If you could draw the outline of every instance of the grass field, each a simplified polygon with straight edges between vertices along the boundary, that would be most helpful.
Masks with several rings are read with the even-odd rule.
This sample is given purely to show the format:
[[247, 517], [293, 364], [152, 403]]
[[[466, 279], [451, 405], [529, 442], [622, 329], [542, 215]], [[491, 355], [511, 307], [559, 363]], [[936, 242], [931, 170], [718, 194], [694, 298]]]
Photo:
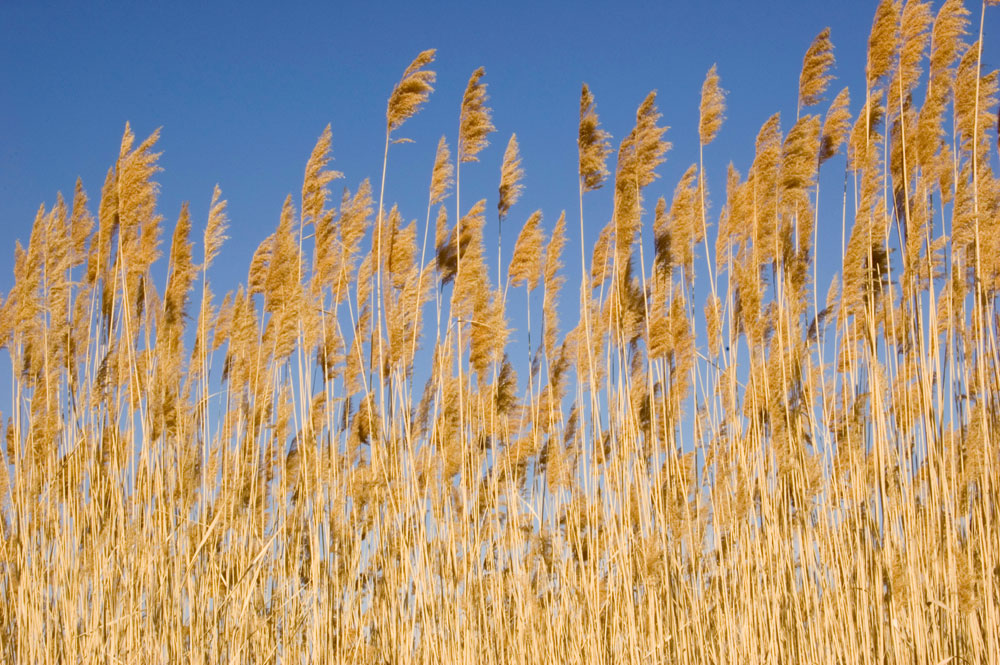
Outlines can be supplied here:
[[[458, 139], [439, 143], [423, 221], [406, 225], [382, 174], [335, 195], [328, 127], [308, 159], [300, 198], [287, 198], [278, 226], [254, 254], [245, 282], [222, 296], [206, 275], [225, 248], [226, 204], [217, 188], [206, 222], [185, 208], [172, 230], [157, 212], [157, 134], [141, 141], [126, 127], [118, 157], [94, 201], [79, 183], [72, 197], [40, 208], [28, 246], [14, 249], [15, 286], [0, 301], [0, 343], [12, 360], [0, 494], [0, 658], [10, 663], [1000, 663], [1000, 348], [1000, 179], [996, 176], [998, 75], [982, 62], [983, 7], [884, 0], [873, 17], [864, 90], [832, 87], [833, 46], [823, 30], [804, 56], [796, 118], [774, 116], [761, 126], [752, 163], [743, 174], [732, 167], [711, 211], [701, 155], [676, 186], [672, 200], [643, 198], [669, 147], [654, 93], [638, 106], [635, 127], [615, 148], [601, 127], [593, 94], [581, 89], [578, 199], [563, 216], [530, 214], [509, 258], [494, 250], [494, 225], [517, 231], [524, 214], [507, 216], [522, 190], [517, 138], [508, 142], [497, 192], [464, 191], [461, 179], [493, 132], [483, 70], [474, 71], [462, 100]], [[426, 50], [406, 69], [386, 104], [386, 165], [403, 124], [431, 100], [435, 52]], [[699, 142], [709, 147], [724, 120], [725, 96], [714, 66], [702, 86]], [[816, 274], [817, 225], [843, 227], [842, 265], [834, 279]], [[845, 168], [841, 215], [820, 217], [818, 172]], [[588, 197], [613, 196], [613, 214], [593, 246], [582, 245], [583, 232], [606, 224], [588, 215]], [[530, 347], [526, 359], [510, 353], [512, 318]], [[582, 275], [563, 270], [568, 252], [581, 253]], [[580, 319], [559, 321], [564, 301]]]

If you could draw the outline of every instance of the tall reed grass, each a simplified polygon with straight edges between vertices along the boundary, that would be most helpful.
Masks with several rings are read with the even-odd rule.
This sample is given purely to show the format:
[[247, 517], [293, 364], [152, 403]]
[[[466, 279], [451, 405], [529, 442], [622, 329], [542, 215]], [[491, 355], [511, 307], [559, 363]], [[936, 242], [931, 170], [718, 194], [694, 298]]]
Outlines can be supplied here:
[[[1000, 181], [995, 173], [998, 75], [982, 66], [982, 20], [959, 2], [882, 1], [872, 24], [864, 90], [832, 92], [830, 31], [820, 32], [804, 57], [795, 119], [769, 118], [757, 135], [755, 157], [744, 175], [730, 166], [721, 212], [709, 210], [704, 158], [724, 121], [725, 97], [715, 66], [702, 87], [698, 158], [677, 183], [672, 200], [645, 198], [669, 147], [654, 93], [640, 103], [634, 128], [614, 152], [590, 89], [582, 87], [579, 132], [579, 217], [527, 215], [517, 207], [523, 177], [516, 137], [506, 144], [494, 218], [482, 193], [463, 190], [461, 176], [494, 134], [482, 68], [472, 75], [462, 101], [458, 136], [438, 143], [422, 228], [391, 206], [392, 152], [399, 130], [432, 94], [434, 50], [421, 53], [405, 71], [387, 103], [384, 163], [378, 192], [366, 179], [334, 197], [330, 128], [323, 131], [307, 163], [300, 198], [287, 197], [276, 230], [258, 246], [243, 284], [220, 299], [206, 276], [226, 237], [226, 203], [215, 189], [200, 239], [201, 211], [182, 210], [168, 244], [157, 206], [157, 134], [139, 142], [128, 127], [95, 206], [78, 182], [72, 198], [39, 210], [28, 247], [15, 247], [15, 286], [1, 302], [0, 341], [14, 363], [0, 486], [0, 656], [9, 663], [225, 662], [565, 663], [1000, 663], [1000, 531], [998, 519], [1000, 404]], [[819, 224], [843, 226], [843, 265], [832, 283], [819, 283], [815, 258]], [[844, 163], [843, 219], [820, 219], [818, 172]], [[614, 212], [591, 249], [581, 235], [596, 223], [586, 201], [603, 186]], [[526, 217], [508, 263], [489, 266], [492, 238]], [[510, 318], [525, 321], [528, 358], [510, 357]], [[579, 298], [579, 321], [560, 321], [558, 303]], [[579, 243], [583, 272], [568, 276], [562, 261]], [[165, 284], [151, 278], [156, 261], [167, 261]]]

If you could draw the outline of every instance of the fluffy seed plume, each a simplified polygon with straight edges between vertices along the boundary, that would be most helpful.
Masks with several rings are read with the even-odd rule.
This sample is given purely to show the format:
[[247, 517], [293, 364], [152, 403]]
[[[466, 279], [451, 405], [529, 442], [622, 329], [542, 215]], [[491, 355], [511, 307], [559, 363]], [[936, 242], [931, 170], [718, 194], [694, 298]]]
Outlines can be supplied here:
[[[189, 295], [195, 276], [195, 267], [192, 263], [192, 244], [189, 239], [191, 224], [187, 203], [182, 205], [178, 221], [175, 227], [169, 258], [169, 269], [167, 285], [164, 297], [164, 321], [166, 329], [172, 329], [181, 324], [187, 304]], [[175, 336], [179, 339], [179, 331]]]
[[566, 243], [566, 229], [565, 212], [562, 212], [553, 231], [545, 252], [544, 265], [544, 292], [543, 309], [544, 319], [543, 342], [546, 355], [552, 360], [558, 334], [558, 317], [556, 305], [558, 301], [558, 293], [565, 280], [557, 275], [562, 266], [561, 257], [562, 250]]
[[622, 263], [628, 256], [641, 223], [641, 190], [657, 178], [656, 168], [665, 161], [665, 154], [672, 145], [662, 138], [668, 128], [656, 125], [661, 117], [656, 106], [656, 92], [650, 92], [637, 110], [635, 127], [623, 141], [619, 149], [615, 185], [615, 232], [616, 260]]
[[851, 126], [851, 118], [849, 108], [850, 100], [848, 88], [846, 86], [836, 97], [826, 115], [822, 130], [822, 136], [819, 157], [820, 165], [836, 154], [846, 138]]
[[477, 154], [488, 145], [487, 136], [496, 129], [491, 120], [491, 109], [484, 105], [488, 98], [486, 91], [486, 85], [479, 82], [486, 72], [481, 66], [472, 74], [463, 97], [460, 118], [459, 142], [458, 149], [459, 161], [463, 163], [467, 162], [478, 161]]
[[720, 88], [716, 65], [714, 63], [707, 74], [702, 86], [701, 95], [699, 133], [701, 145], [705, 146], [712, 142], [720, 129], [724, 118], [723, 114], [725, 110], [725, 91]]
[[443, 205], [439, 207], [435, 227], [435, 250], [440, 253], [444, 248], [447, 241], [449, 231], [448, 226], [447, 209]]
[[389, 99], [386, 112], [387, 124], [387, 131], [390, 133], [399, 127], [408, 119], [418, 112], [421, 106], [425, 103], [433, 89], [432, 85], [436, 79], [435, 71], [424, 69], [434, 60], [435, 52], [433, 48], [420, 53], [407, 68], [399, 82], [395, 86]]
[[117, 180], [118, 213], [122, 231], [129, 238], [133, 237], [133, 232], [142, 222], [147, 221], [146, 231], [158, 224], [158, 218], [155, 214], [155, 204], [158, 192], [158, 184], [151, 179], [162, 169], [156, 164], [161, 153], [153, 153], [152, 149], [159, 137], [159, 128], [136, 148], [132, 149], [135, 137], [128, 123], [126, 123], [116, 170]]
[[536, 288], [541, 278], [543, 269], [542, 256], [543, 237], [540, 227], [542, 214], [539, 209], [532, 214], [522, 228], [516, 242], [514, 251], [508, 271], [508, 275], [512, 286], [518, 286], [523, 283], [527, 283], [529, 291]]
[[430, 190], [430, 206], [436, 205], [445, 199], [453, 182], [454, 168], [450, 160], [450, 152], [445, 137], [441, 136], [438, 143], [432, 175]]
[[868, 100], [856, 119], [849, 136], [848, 145], [848, 165], [851, 170], [856, 170], [864, 165], [869, 156], [871, 140], [877, 133], [885, 114], [885, 108], [882, 104], [882, 94], [880, 90]]
[[303, 182], [302, 195], [302, 210], [301, 214], [303, 225], [316, 224], [323, 215], [326, 202], [329, 193], [327, 186], [332, 180], [344, 177], [342, 173], [326, 169], [331, 159], [331, 131], [329, 123], [319, 137], [308, 160]]
[[931, 39], [930, 62], [930, 74], [933, 85], [947, 76], [955, 61], [966, 46], [964, 39], [969, 23], [969, 12], [964, 6], [961, 0], [946, 0], [940, 9], [934, 21]]
[[227, 204], [227, 200], [221, 200], [221, 190], [217, 184], [213, 191], [208, 221], [204, 235], [204, 247], [205, 255], [203, 268], [207, 269], [217, 254], [222, 244], [229, 237], [224, 234], [228, 227], [228, 219], [225, 211]]
[[593, 248], [591, 266], [591, 288], [598, 288], [612, 275], [613, 258], [611, 254], [614, 237], [615, 226], [613, 221], [603, 227]]
[[900, 4], [898, 0], [882, 0], [876, 11], [869, 39], [866, 69], [868, 86], [872, 86], [888, 72], [892, 66], [898, 42]]
[[697, 165], [693, 164], [685, 171], [675, 188], [674, 195], [670, 208], [667, 224], [673, 269], [684, 268], [685, 278], [690, 282], [693, 278], [693, 245], [700, 240], [701, 226], [698, 219], [698, 188]]
[[916, 2], [912, 1], [907, 2], [902, 12], [900, 21], [901, 43], [897, 73], [899, 84], [892, 94], [901, 96], [905, 98], [917, 84], [921, 74], [921, 62], [927, 49], [932, 21], [929, 2]]
[[523, 189], [521, 182], [523, 175], [516, 134], [512, 134], [505, 151], [501, 171], [501, 180], [499, 188], [498, 214], [501, 221], [506, 217], [510, 209], [518, 200]]
[[556, 283], [558, 271], [562, 268], [561, 258], [561, 254], [567, 240], [566, 235], [566, 229], [565, 210], [560, 215], [546, 249], [544, 264], [544, 278], [547, 288], [551, 288]]
[[601, 187], [609, 173], [606, 163], [611, 147], [609, 141], [611, 134], [600, 128], [598, 116], [596, 112], [594, 97], [585, 83], [582, 88], [580, 108], [580, 117], [578, 143], [579, 163], [579, 172], [584, 192], [592, 191]]
[[820, 103], [831, 79], [834, 77], [828, 72], [835, 62], [829, 28], [825, 28], [815, 38], [805, 54], [799, 80], [799, 93], [798, 106], [800, 110]]
[[639, 107], [636, 114], [636, 125], [620, 146], [617, 179], [618, 186], [636, 186], [641, 189], [653, 182], [658, 176], [655, 169], [665, 161], [664, 155], [673, 146], [662, 138], [669, 127], [656, 125], [662, 116], [658, 111], [656, 105], [656, 91], [649, 93]]
[[87, 208], [88, 198], [83, 188], [82, 181], [78, 178], [75, 185], [74, 197], [70, 219], [70, 235], [74, 259], [77, 264], [86, 257], [87, 245], [94, 227], [94, 220]]

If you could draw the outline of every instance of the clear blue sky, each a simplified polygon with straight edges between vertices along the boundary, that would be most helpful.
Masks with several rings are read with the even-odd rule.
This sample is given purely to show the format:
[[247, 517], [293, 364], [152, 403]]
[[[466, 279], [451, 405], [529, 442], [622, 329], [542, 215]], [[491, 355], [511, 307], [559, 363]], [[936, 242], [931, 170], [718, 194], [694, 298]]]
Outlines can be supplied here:
[[[478, 163], [463, 168], [463, 209], [484, 196], [494, 212], [502, 151], [511, 132], [518, 133], [526, 176], [524, 196], [510, 214], [503, 252], [509, 258], [517, 228], [535, 208], [542, 208], [550, 230], [562, 208], [568, 210], [571, 244], [567, 252], [567, 289], [577, 290], [576, 139], [580, 83], [591, 85], [604, 126], [618, 142], [631, 129], [637, 104], [654, 88], [674, 146], [646, 198], [669, 197], [680, 174], [696, 159], [699, 90], [706, 71], [715, 62], [728, 95], [725, 125], [705, 155], [715, 217], [723, 203], [725, 168], [730, 160], [745, 174], [758, 128], [772, 112], [782, 111], [785, 131], [793, 124], [801, 58], [815, 35], [829, 25], [838, 63], [829, 99], [845, 84], [852, 88], [852, 113], [862, 100], [865, 52], [875, 1], [807, 2], [796, 0], [757, 2], [708, 0], [700, 3], [634, 2], [611, 7], [585, 3], [316, 3], [309, 7], [274, 2], [164, 3], [5, 2], [0, 7], [0, 279], [0, 289], [9, 290], [15, 238], [26, 243], [38, 204], [52, 205], [58, 190], [71, 197], [75, 179], [81, 176], [95, 212], [105, 172], [115, 159], [126, 120], [141, 139], [161, 125], [161, 209], [169, 234], [183, 201], [191, 201], [196, 227], [202, 229], [215, 182], [229, 201], [230, 236], [211, 278], [219, 295], [242, 281], [255, 246], [274, 229], [285, 194], [299, 195], [306, 158], [325, 124], [332, 124], [334, 167], [347, 174], [334, 191], [370, 176], [376, 185], [381, 165], [386, 98], [405, 67], [420, 50], [437, 47], [437, 88], [425, 110], [399, 132], [417, 143], [392, 147], [386, 205], [399, 202], [405, 218], [423, 221], [430, 170], [438, 137], [444, 133], [454, 149], [460, 97], [472, 70], [485, 65], [496, 133]], [[821, 222], [821, 237], [839, 250], [841, 159], [826, 164], [827, 200], [837, 204]], [[588, 246], [611, 213], [610, 191], [588, 196]], [[1000, 67], [1000, 10], [987, 14], [986, 67]], [[495, 213], [488, 218], [488, 256], [494, 260]], [[978, 28], [978, 8], [972, 5], [973, 29]]]

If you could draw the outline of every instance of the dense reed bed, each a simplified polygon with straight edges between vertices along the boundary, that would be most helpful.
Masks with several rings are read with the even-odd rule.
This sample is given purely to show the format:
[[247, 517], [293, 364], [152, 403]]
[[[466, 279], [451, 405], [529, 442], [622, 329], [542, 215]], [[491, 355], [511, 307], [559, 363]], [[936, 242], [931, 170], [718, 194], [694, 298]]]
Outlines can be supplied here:
[[[227, 204], [216, 189], [206, 219], [184, 208], [171, 234], [157, 210], [157, 134], [139, 142], [128, 128], [96, 203], [82, 189], [39, 210], [28, 246], [15, 248], [15, 287], [1, 300], [0, 341], [14, 363], [0, 485], [0, 658], [9, 663], [481, 662], [486, 663], [994, 663], [1000, 661], [1000, 529], [998, 525], [1000, 182], [994, 172], [998, 76], [982, 65], [982, 16], [961, 4], [884, 0], [872, 24], [864, 90], [831, 89], [832, 43], [823, 30], [804, 56], [796, 118], [771, 117], [761, 128], [745, 174], [730, 166], [719, 210], [711, 211], [700, 153], [667, 200], [647, 193], [670, 146], [654, 93], [639, 105], [634, 128], [614, 151], [587, 86], [581, 91], [578, 198], [561, 217], [518, 209], [522, 177], [517, 138], [508, 141], [497, 194], [465, 191], [461, 179], [494, 132], [482, 69], [473, 73], [462, 100], [458, 137], [438, 144], [423, 223], [408, 223], [391, 201], [392, 150], [401, 126], [430, 99], [434, 51], [419, 54], [388, 98], [382, 179], [356, 182], [334, 197], [329, 127], [308, 158], [301, 197], [288, 197], [274, 233], [260, 243], [242, 285], [220, 297], [206, 272], [224, 249]], [[726, 101], [714, 66], [704, 80], [699, 142], [707, 149], [722, 125]], [[832, 282], [816, 273], [817, 225], [844, 227], [842, 267]], [[843, 219], [819, 217], [818, 172], [844, 167]], [[494, 256], [493, 225], [516, 230], [524, 218], [512, 257]], [[589, 198], [614, 197], [611, 221], [588, 215]], [[511, 319], [530, 346], [528, 357], [511, 357]], [[559, 303], [579, 299], [579, 320], [559, 321]], [[585, 270], [567, 275], [563, 257], [578, 250]], [[584, 247], [581, 233], [604, 226], [595, 245]], [[153, 283], [157, 260], [166, 262], [166, 283]]]

